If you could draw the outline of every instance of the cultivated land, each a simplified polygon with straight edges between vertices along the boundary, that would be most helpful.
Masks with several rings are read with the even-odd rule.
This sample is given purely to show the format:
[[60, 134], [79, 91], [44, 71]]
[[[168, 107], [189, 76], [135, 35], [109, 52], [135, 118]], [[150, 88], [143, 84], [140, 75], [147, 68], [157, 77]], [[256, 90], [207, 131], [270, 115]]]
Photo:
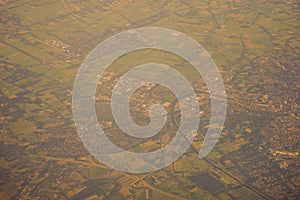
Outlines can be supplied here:
[[[285, 199], [297, 199], [300, 195], [300, 112], [299, 108], [300, 75], [299, 2], [295, 0], [269, 1], [265, 0], [252, 1], [232, 0], [225, 1], [167, 0], [158, 1], [144, 0], [100, 0], [73, 1], [69, 0], [43, 1], [20, 0], [16, 1], [1, 0], [0, 5], [1, 34], [0, 43], [0, 111], [1, 115], [0, 134], [0, 199]], [[198, 159], [197, 153], [209, 124], [210, 114], [210, 101], [206, 86], [189, 63], [177, 56], [166, 52], [150, 49], [129, 53], [114, 62], [99, 81], [96, 98], [96, 105], [99, 121], [108, 137], [122, 148], [135, 152], [147, 152], [155, 150], [168, 143], [173, 137], [180, 122], [179, 106], [175, 97], [167, 88], [153, 84], [142, 86], [132, 97], [130, 107], [133, 120], [140, 125], [149, 124], [148, 109], [153, 103], [163, 104], [168, 112], [166, 125], [162, 132], [151, 138], [143, 140], [129, 137], [120, 131], [114, 122], [110, 106], [110, 96], [114, 86], [122, 74], [137, 65], [149, 62], [165, 63], [173, 67], [187, 77], [197, 94], [199, 102], [201, 122], [196, 139], [191, 147], [179, 160], [163, 169], [148, 174], [130, 174], [112, 170], [95, 160], [84, 147], [77, 134], [72, 116], [71, 105], [72, 89], [77, 70], [87, 54], [100, 42], [121, 31], [144, 26], [156, 26], [170, 28], [185, 33], [200, 43], [211, 55], [221, 72], [226, 88], [228, 107], [226, 122], [221, 138], [211, 153], [204, 159]]]

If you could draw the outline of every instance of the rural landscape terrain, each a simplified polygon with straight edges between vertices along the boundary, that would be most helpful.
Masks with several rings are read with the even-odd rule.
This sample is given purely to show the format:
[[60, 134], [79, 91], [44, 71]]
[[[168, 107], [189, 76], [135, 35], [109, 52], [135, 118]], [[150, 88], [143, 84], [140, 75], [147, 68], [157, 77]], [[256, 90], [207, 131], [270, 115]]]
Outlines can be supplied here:
[[[282, 0], [278, 1], [258, 0], [75, 0], [0, 0], [0, 167], [0, 199], [69, 199], [73, 200], [90, 199], [132, 200], [139, 199], [151, 200], [202, 199], [300, 199], [300, 193], [300, 20], [300, 5], [298, 0]], [[113, 89], [119, 78], [127, 71], [142, 63], [164, 63], [177, 70], [188, 79], [198, 98], [201, 119], [197, 135], [190, 148], [174, 163], [162, 169], [152, 172], [140, 174], [132, 174], [111, 169], [94, 158], [83, 145], [77, 133], [72, 114], [72, 93], [74, 81], [81, 64], [90, 51], [101, 42], [120, 32], [140, 27], [164, 27], [184, 33], [201, 44], [211, 56], [219, 69], [225, 85], [227, 100], [227, 116], [221, 136], [215, 147], [205, 158], [201, 159], [197, 155], [209, 125], [210, 115], [210, 95], [203, 80], [186, 60], [169, 52], [152, 49], [146, 49], [128, 53], [113, 62], [99, 80], [95, 98], [95, 105], [99, 122], [109, 139], [122, 148], [132, 152], [150, 152], [161, 148], [173, 139], [180, 123], [180, 110], [176, 96], [165, 87], [155, 84], [148, 84], [138, 89], [131, 98], [130, 107], [132, 118], [138, 125], [147, 125], [149, 121], [149, 108], [154, 104], [163, 105], [168, 113], [165, 126], [159, 134], [147, 139], [139, 139], [127, 135], [120, 130], [114, 121], [110, 101]]]

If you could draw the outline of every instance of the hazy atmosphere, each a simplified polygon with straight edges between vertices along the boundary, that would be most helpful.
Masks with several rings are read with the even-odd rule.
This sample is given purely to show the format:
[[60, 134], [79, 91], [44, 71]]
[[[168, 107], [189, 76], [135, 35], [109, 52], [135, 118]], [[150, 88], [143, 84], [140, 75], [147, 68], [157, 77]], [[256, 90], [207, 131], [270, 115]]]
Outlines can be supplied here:
[[[0, 173], [0, 199], [19, 199], [124, 200], [187, 200], [214, 199], [219, 200], [236, 199], [300, 199], [300, 44], [300, 3], [295, 0], [268, 1], [270, 0], [84, 0], [0, 0]], [[141, 71], [133, 71], [140, 66]]]

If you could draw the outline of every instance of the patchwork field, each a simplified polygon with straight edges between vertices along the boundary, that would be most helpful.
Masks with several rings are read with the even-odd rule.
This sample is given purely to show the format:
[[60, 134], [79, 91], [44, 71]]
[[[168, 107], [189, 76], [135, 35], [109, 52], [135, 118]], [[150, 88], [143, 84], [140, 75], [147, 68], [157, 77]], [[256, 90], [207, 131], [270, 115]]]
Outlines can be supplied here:
[[[0, 120], [0, 199], [181, 199], [298, 199], [300, 195], [300, 152], [299, 109], [300, 73], [299, 2], [295, 0], [271, 1], [214, 0], [210, 1], [182, 0], [88, 0], [84, 1], [68, 0], [42, 1], [22, 0], [16, 1], [0, 0], [0, 7]], [[148, 108], [155, 103], [163, 104], [168, 112], [166, 125], [158, 135], [144, 140], [131, 137], [120, 131], [114, 122], [110, 106], [110, 96], [113, 88], [120, 77], [127, 71], [140, 64], [152, 62], [167, 64], [177, 70], [188, 79], [196, 92], [199, 102], [201, 120], [197, 136], [192, 145], [183, 156], [172, 164], [160, 170], [145, 174], [131, 174], [113, 170], [97, 161], [84, 147], [77, 133], [72, 115], [72, 93], [74, 81], [80, 65], [91, 50], [104, 40], [119, 32], [135, 28], [149, 26], [164, 27], [182, 32], [199, 42], [209, 53], [220, 70], [226, 89], [228, 107], [225, 125], [220, 139], [211, 153], [203, 159], [199, 159], [197, 154], [209, 125], [210, 115], [210, 100], [206, 85], [190, 64], [180, 57], [169, 52], [151, 49], [132, 52], [121, 57], [110, 66], [99, 83], [96, 94], [96, 105], [99, 122], [108, 137], [120, 147], [133, 152], [147, 152], [157, 150], [172, 140], [180, 122], [180, 115], [177, 98], [167, 89], [158, 85], [143, 87], [133, 95], [130, 110], [134, 121], [138, 124], [144, 125], [149, 123]], [[142, 167], [145, 163], [132, 163]]]

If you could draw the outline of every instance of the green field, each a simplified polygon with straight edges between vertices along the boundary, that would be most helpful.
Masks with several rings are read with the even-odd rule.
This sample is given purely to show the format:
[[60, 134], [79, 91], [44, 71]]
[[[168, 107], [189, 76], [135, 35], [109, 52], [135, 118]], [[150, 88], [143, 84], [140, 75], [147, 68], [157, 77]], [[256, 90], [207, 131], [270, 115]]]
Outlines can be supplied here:
[[[295, 0], [273, 1], [262, 0], [254, 1], [230, 0], [226, 1], [218, 0], [206, 1], [188, 0], [92, 0], [80, 1], [76, 0], [36, 1], [22, 0], [16, 1], [0, 0], [0, 27], [1, 31], [0, 48], [0, 199], [194, 199], [296, 199], [300, 196], [299, 189], [299, 154], [300, 148], [299, 125], [300, 57], [299, 20], [299, 2]], [[131, 152], [147, 152], [156, 150], [167, 144], [173, 138], [180, 123], [180, 114], [176, 98], [166, 87], [154, 86], [148, 91], [143, 87], [133, 95], [130, 109], [134, 122], [144, 125], [149, 123], [148, 109], [153, 103], [164, 104], [168, 114], [166, 125], [158, 135], [144, 140], [130, 137], [120, 130], [113, 121], [110, 105], [110, 96], [119, 77], [129, 70], [143, 63], [162, 63], [174, 68], [188, 79], [198, 96], [201, 119], [197, 136], [191, 147], [174, 163], [162, 169], [146, 174], [130, 174], [111, 169], [97, 161], [84, 147], [78, 136], [72, 115], [72, 91], [75, 78], [81, 64], [90, 51], [101, 42], [119, 32], [135, 28], [152, 26], [170, 28], [188, 35], [202, 45], [212, 57], [219, 69], [225, 85], [227, 97], [227, 116], [222, 134], [216, 146], [205, 159], [199, 159], [197, 154], [209, 125], [210, 115], [210, 99], [207, 87], [192, 65], [177, 55], [159, 50], [147, 49], [128, 53], [114, 61], [100, 79], [96, 94], [96, 107], [100, 124], [104, 127], [106, 135], [119, 146]], [[224, 186], [214, 191], [188, 178], [207, 173], [213, 179], [212, 183], [219, 183]], [[148, 163], [141, 162], [128, 164], [142, 167]]]

